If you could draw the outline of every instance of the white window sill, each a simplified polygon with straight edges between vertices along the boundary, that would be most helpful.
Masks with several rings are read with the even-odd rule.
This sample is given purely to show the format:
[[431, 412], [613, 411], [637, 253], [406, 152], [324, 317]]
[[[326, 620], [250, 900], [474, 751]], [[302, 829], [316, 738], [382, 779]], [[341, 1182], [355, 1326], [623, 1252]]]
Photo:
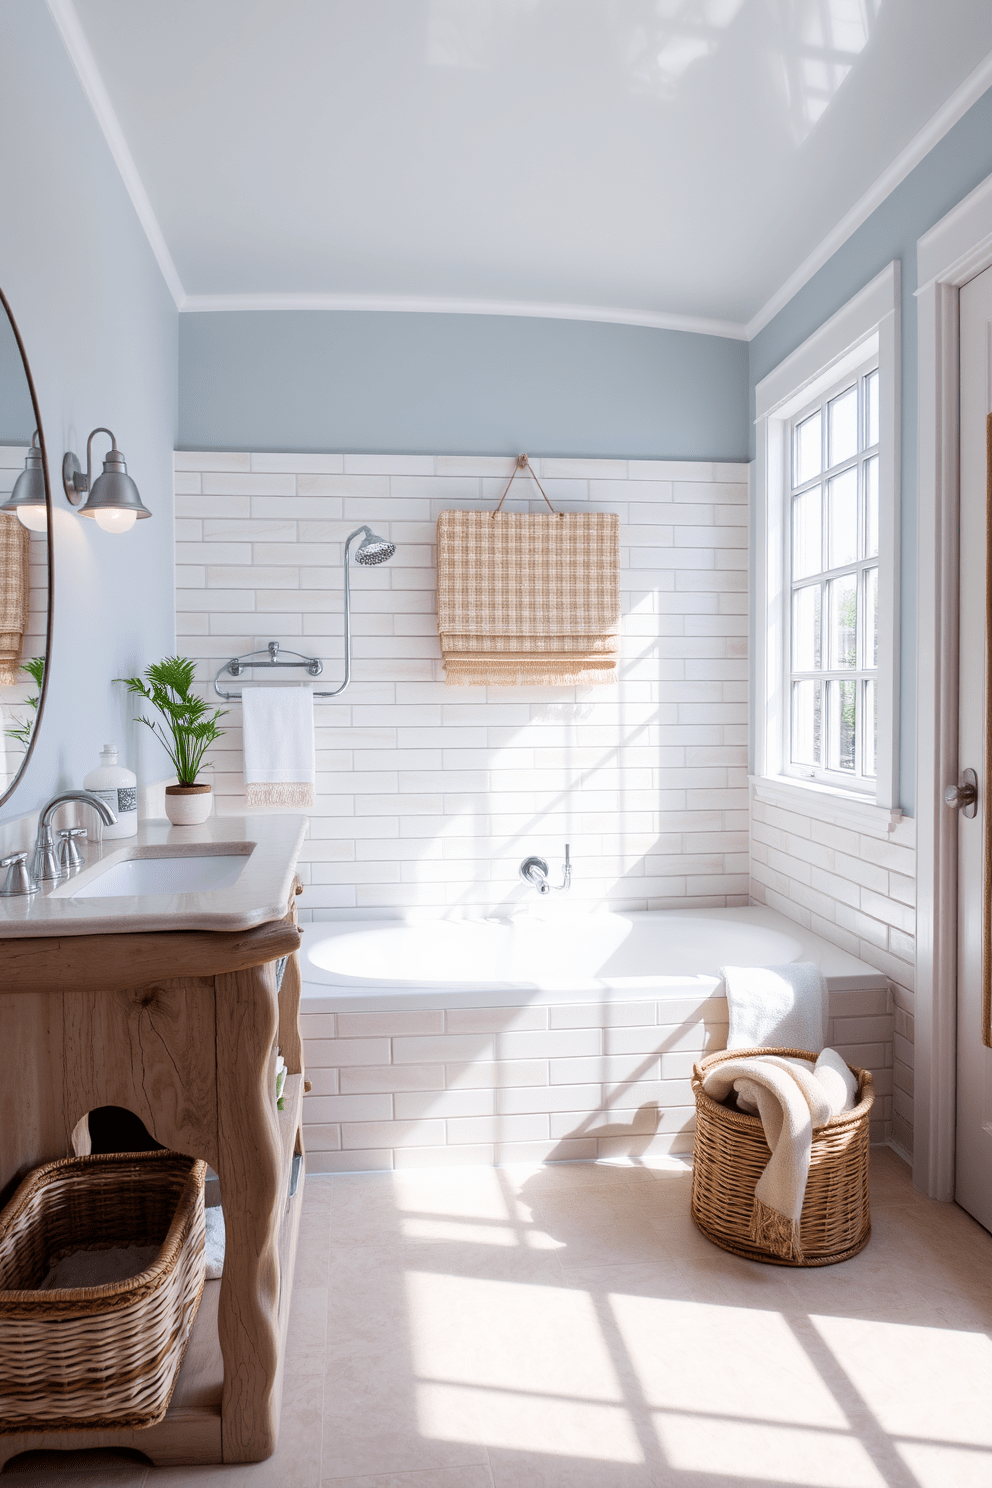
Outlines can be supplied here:
[[870, 797], [856, 795], [815, 781], [803, 781], [784, 776], [764, 777], [751, 775], [749, 779], [755, 798], [786, 810], [792, 810], [825, 822], [878, 836], [887, 836], [895, 832], [903, 821], [902, 809], [878, 806]]

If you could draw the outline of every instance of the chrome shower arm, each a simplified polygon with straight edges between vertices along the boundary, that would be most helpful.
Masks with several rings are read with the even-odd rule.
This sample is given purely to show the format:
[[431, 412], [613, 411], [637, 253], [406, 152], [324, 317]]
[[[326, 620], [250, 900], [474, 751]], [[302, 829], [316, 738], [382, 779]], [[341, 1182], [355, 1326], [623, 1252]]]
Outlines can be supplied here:
[[371, 529], [363, 524], [349, 535], [345, 543], [343, 558], [344, 580], [344, 679], [337, 689], [323, 694], [323, 698], [333, 698], [339, 696], [349, 686], [351, 678], [351, 624], [350, 601], [350, 550], [353, 540], [363, 533], [368, 537], [372, 536]]

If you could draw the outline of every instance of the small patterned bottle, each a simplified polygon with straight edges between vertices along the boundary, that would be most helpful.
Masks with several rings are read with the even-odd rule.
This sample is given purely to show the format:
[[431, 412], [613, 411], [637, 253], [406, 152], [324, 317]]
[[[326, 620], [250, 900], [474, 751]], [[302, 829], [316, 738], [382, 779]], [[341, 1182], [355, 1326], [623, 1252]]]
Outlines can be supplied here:
[[117, 763], [118, 748], [113, 744], [106, 744], [101, 750], [101, 765], [87, 774], [83, 782], [83, 787], [103, 799], [114, 811], [118, 818], [116, 826], [102, 825], [103, 840], [132, 836], [137, 832], [138, 813], [137, 808], [137, 787], [135, 774]]

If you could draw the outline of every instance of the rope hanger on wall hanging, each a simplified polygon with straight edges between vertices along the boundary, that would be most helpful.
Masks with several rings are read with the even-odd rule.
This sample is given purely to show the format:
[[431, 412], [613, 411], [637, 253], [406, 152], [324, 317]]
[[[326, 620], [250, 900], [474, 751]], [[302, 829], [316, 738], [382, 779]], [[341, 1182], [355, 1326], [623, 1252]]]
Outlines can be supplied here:
[[534, 470], [529, 461], [529, 457], [525, 454], [518, 454], [515, 467], [495, 509], [490, 515], [494, 517], [498, 514], [515, 479], [522, 471], [526, 471], [534, 481], [552, 514], [561, 517], [565, 513], [556, 513]]

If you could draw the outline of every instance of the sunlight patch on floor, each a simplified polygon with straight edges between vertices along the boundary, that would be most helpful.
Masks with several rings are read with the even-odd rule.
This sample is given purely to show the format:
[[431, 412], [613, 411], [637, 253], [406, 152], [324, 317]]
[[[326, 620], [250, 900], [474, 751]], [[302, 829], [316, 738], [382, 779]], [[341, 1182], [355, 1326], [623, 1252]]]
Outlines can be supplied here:
[[516, 1391], [476, 1389], [443, 1383], [420, 1382], [417, 1393], [418, 1425], [423, 1435], [446, 1441], [475, 1441], [477, 1431], [490, 1446], [508, 1450], [534, 1452], [593, 1461], [637, 1464], [644, 1460], [631, 1418], [624, 1407]]
[[744, 1485], [749, 1482], [794, 1484], [800, 1479], [806, 1488], [887, 1488], [886, 1482], [862, 1444], [852, 1436], [791, 1427], [668, 1414], [656, 1418], [658, 1436], [670, 1467], [683, 1471], [726, 1476], [728, 1482]]
[[407, 1271], [406, 1280], [414, 1368], [418, 1379], [465, 1385], [607, 1403], [621, 1401], [624, 1395], [600, 1328], [593, 1301], [587, 1294], [563, 1288], [490, 1279]]
[[611, 1294], [608, 1300], [646, 1402], [653, 1407], [779, 1423], [849, 1430], [849, 1421], [785, 1318], [780, 1313], [689, 1301]]
[[[882, 1428], [891, 1435], [963, 1446], [992, 1447], [992, 1342], [986, 1334], [945, 1327], [931, 1327], [861, 1318], [812, 1316], [812, 1322]], [[956, 1382], [953, 1403], [938, 1382], [950, 1379]], [[990, 1469], [986, 1484], [992, 1483]]]
[[901, 1458], [912, 1472], [920, 1488], [963, 1488], [988, 1488], [992, 1481], [992, 1455], [985, 1451], [928, 1443], [899, 1443], [897, 1449]]

